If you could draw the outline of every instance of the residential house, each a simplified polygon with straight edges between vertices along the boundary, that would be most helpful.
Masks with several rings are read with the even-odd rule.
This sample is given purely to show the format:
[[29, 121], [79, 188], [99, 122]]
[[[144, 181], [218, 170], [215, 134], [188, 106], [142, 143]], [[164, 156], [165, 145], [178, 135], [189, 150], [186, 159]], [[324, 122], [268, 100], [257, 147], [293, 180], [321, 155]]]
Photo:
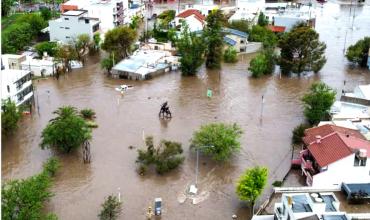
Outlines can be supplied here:
[[265, 1], [263, 0], [236, 0], [236, 10], [234, 14], [229, 18], [229, 22], [236, 20], [245, 20], [257, 22], [258, 15], [259, 13], [264, 11], [265, 5]]
[[25, 105], [31, 104], [33, 100], [33, 92], [32, 79], [31, 72], [26, 70], [10, 69], [3, 69], [1, 72], [1, 80], [2, 96], [2, 100], [10, 99], [11, 101], [15, 102], [16, 106]]
[[45, 57], [41, 59], [35, 59], [31, 57], [27, 57], [27, 59], [21, 63], [21, 69], [31, 71], [31, 73], [33, 76], [37, 76], [41, 77], [50, 76], [54, 74], [56, 70], [56, 65], [58, 65], [53, 62], [53, 58], [49, 57]]
[[6, 69], [21, 69], [21, 63], [26, 60], [26, 55], [7, 54], [2, 54], [4, 55], [1, 55], [2, 65]]
[[227, 45], [235, 48], [237, 52], [246, 52], [247, 45], [248, 41], [248, 34], [244, 32], [237, 30], [229, 28], [223, 28], [222, 33], [223, 31], [224, 37], [224, 41]]
[[302, 172], [305, 176], [307, 185], [319, 188], [340, 189], [342, 183], [370, 183], [370, 163], [366, 161], [370, 156], [370, 143], [359, 131], [329, 124], [308, 129], [305, 129], [303, 141], [305, 145], [304, 150], [301, 151], [299, 157], [298, 162], [300, 162]]
[[333, 192], [313, 192], [311, 193], [283, 193], [281, 197], [281, 201], [274, 204], [274, 213], [271, 215], [254, 215], [251, 220], [347, 220], [356, 219], [357, 216], [370, 217], [366, 214], [349, 213], [345, 212], [339, 210], [340, 202]]
[[144, 80], [153, 78], [155, 76], [168, 72], [173, 68], [177, 69], [178, 63], [178, 58], [171, 55], [171, 53], [167, 51], [146, 49], [143, 49], [136, 51], [129, 57], [121, 61], [115, 65], [112, 69], [112, 78], [122, 78], [134, 80]]
[[61, 5], [61, 9], [62, 13], [72, 10], [88, 10], [88, 17], [98, 18], [100, 22], [100, 28], [102, 33], [106, 33], [107, 31], [116, 27], [123, 24], [128, 23], [128, 6], [129, 2], [120, 0], [108, 0], [110, 1], [102, 0], [71, 0], [66, 2]]
[[187, 9], [176, 15], [174, 22], [176, 27], [179, 29], [180, 28], [183, 21], [188, 25], [189, 29], [189, 31], [194, 32], [198, 31], [202, 31], [205, 24], [205, 16], [202, 15], [198, 10], [194, 9]]
[[98, 18], [87, 17], [87, 10], [73, 10], [62, 13], [60, 18], [53, 20], [49, 20], [50, 41], [59, 41], [64, 43], [68, 43], [79, 35], [84, 34], [88, 34], [92, 39], [94, 34], [98, 32], [100, 28], [100, 22]]
[[[129, 24], [131, 23], [133, 18], [135, 17], [144, 18], [146, 14], [146, 3], [148, 2], [140, 1], [131, 1], [133, 0], [129, 1], [128, 6], [127, 14], [127, 18], [125, 18], [125, 24]], [[150, 4], [150, 2], [147, 3]]]
[[212, 0], [205, 0], [201, 2], [203, 3], [201, 4], [189, 4], [185, 5], [185, 10], [191, 9], [195, 9], [199, 11], [203, 16], [207, 17], [209, 13], [213, 10], [219, 9], [221, 10], [224, 8], [219, 8], [219, 6], [215, 4], [214, 3]]

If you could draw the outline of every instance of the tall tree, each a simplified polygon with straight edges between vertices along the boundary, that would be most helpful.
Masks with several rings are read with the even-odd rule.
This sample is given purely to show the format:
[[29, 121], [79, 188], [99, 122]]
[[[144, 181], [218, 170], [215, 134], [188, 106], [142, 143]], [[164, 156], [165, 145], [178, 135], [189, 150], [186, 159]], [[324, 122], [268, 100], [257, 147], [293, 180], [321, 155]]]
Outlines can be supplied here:
[[257, 167], [252, 168], [245, 171], [245, 173], [241, 175], [238, 181], [236, 189], [236, 192], [240, 199], [240, 200], [250, 202], [250, 203], [252, 207], [252, 213], [253, 215], [254, 204], [257, 199], [262, 193], [265, 186], [267, 182], [268, 172], [267, 168], [257, 166]]
[[79, 116], [77, 111], [74, 107], [68, 106], [64, 106], [53, 112], [57, 117], [51, 120], [43, 131], [41, 136], [42, 140], [40, 145], [42, 149], [46, 148], [55, 147], [59, 149], [64, 152], [69, 153], [70, 151], [79, 147], [87, 140], [91, 138], [91, 131], [88, 126], [85, 120]]
[[319, 41], [319, 34], [315, 30], [308, 26], [300, 24], [295, 27], [287, 34], [283, 36], [279, 43], [279, 47], [281, 48], [280, 65], [283, 74], [288, 74], [292, 72], [300, 74], [304, 71], [312, 71], [316, 73], [320, 71], [326, 62], [325, 53], [326, 46], [325, 43]]
[[81, 61], [84, 65], [85, 60], [84, 58], [85, 54], [88, 49], [91, 42], [90, 36], [87, 34], [80, 34], [82, 35], [78, 35], [76, 39], [72, 39], [74, 40], [70, 44], [74, 47], [75, 53], [77, 56], [77, 60]]
[[16, 24], [9, 26], [6, 30], [2, 32], [1, 47], [2, 45], [2, 53], [15, 53], [19, 50], [23, 49], [32, 40], [33, 34], [32, 36], [31, 28], [30, 24], [26, 23], [22, 23]]
[[2, 17], [8, 16], [9, 12], [10, 12], [11, 8], [14, 4], [17, 1], [13, 0], [2, 0], [1, 3], [1, 13]]
[[120, 215], [122, 211], [122, 202], [120, 202], [116, 196], [110, 195], [109, 195], [101, 206], [102, 206], [102, 209], [98, 216], [100, 220], [117, 220]]
[[205, 45], [203, 39], [195, 34], [190, 32], [188, 27], [185, 22], [182, 24], [183, 29], [179, 38], [176, 44], [179, 54], [181, 55], [180, 60], [182, 75], [195, 75], [198, 69], [202, 64], [204, 60], [204, 55]]
[[220, 68], [223, 54], [223, 37], [221, 31], [222, 28], [225, 23], [225, 18], [221, 10], [212, 10], [207, 17], [206, 20], [207, 23], [204, 29], [204, 34], [206, 41], [207, 45], [206, 56], [206, 67], [209, 68]]
[[109, 57], [105, 58], [101, 61], [101, 68], [102, 68], [108, 71], [106, 72], [109, 74], [110, 74], [112, 69], [113, 68], [116, 61], [115, 61], [113, 56], [110, 55]]
[[268, 19], [263, 12], [260, 12], [258, 18], [258, 22], [257, 22], [259, 26], [264, 26], [268, 25], [269, 20]]
[[202, 125], [198, 131], [194, 132], [191, 142], [191, 146], [197, 148], [206, 155], [210, 155], [215, 160], [224, 161], [230, 158], [232, 154], [240, 150], [240, 139], [242, 132], [241, 128], [236, 124], [212, 123], [206, 125]]
[[315, 124], [323, 120], [328, 118], [329, 111], [335, 100], [336, 94], [334, 90], [324, 83], [320, 82], [318, 83], [314, 83], [310, 88], [309, 92], [303, 96], [302, 101], [304, 105], [304, 114], [309, 122], [312, 124]]
[[136, 31], [126, 26], [119, 26], [107, 32], [105, 35], [104, 41], [102, 45], [102, 49], [103, 49], [110, 53], [113, 53], [119, 57], [116, 58], [120, 59], [123, 59], [127, 57], [130, 51], [130, 49], [136, 38]]
[[75, 48], [71, 44], [67, 44], [65, 45], [58, 45], [56, 49], [55, 57], [56, 61], [58, 61], [62, 62], [63, 66], [63, 71], [69, 71], [73, 70], [71, 68], [70, 61], [77, 59], [77, 54]]
[[1, 111], [2, 109], [1, 116], [1, 126], [2, 134], [4, 135], [8, 135], [15, 131], [16, 130], [18, 126], [18, 122], [21, 118], [21, 111], [17, 108], [15, 103], [8, 99], [2, 102]]
[[365, 67], [367, 66], [367, 62], [369, 55], [370, 41], [370, 37], [364, 37], [364, 38], [356, 42], [356, 44], [349, 46], [349, 47], [346, 53], [346, 56], [348, 60], [354, 63], [356, 63], [361, 67]]

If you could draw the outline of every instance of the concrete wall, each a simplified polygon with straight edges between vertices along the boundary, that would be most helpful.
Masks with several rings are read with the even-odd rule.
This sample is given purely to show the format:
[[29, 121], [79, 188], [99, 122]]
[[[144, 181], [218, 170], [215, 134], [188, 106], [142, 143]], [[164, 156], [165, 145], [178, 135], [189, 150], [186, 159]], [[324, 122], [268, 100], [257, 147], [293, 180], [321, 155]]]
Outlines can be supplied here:
[[42, 65], [44, 66], [36, 65], [32, 65], [22, 64], [22, 68], [23, 70], [27, 70], [31, 71], [31, 73], [35, 76], [48, 76], [53, 75], [53, 71], [54, 71], [53, 65]]
[[253, 53], [257, 52], [262, 49], [262, 43], [260, 42], [249, 42], [246, 47], [246, 49], [245, 53]]
[[367, 161], [366, 166], [362, 167], [363, 166], [354, 166], [354, 160], [355, 154], [346, 157], [329, 165], [327, 170], [313, 176], [313, 182], [312, 187], [337, 189], [341, 187], [341, 182], [352, 183], [370, 183], [370, 160], [368, 157]]

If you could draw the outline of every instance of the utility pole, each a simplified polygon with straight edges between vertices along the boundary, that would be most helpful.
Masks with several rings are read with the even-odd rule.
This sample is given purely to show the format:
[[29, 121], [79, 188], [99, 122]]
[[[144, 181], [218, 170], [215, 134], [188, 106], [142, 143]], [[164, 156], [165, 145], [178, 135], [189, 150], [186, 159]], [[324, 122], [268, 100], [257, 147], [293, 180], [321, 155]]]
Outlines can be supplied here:
[[263, 112], [264, 104], [265, 100], [264, 102], [264, 95], [262, 95], [261, 111], [260, 118], [260, 122], [262, 123]]
[[178, 15], [180, 12], [180, 8], [181, 0], [178, 0]]

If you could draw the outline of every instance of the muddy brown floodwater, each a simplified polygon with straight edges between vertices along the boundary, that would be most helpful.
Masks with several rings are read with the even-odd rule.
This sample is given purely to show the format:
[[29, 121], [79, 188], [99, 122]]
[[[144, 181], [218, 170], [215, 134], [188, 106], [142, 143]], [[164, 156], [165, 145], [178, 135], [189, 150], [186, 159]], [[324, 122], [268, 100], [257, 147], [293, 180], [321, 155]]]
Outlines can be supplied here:
[[[106, 195], [118, 193], [119, 188], [124, 202], [123, 214], [120, 219], [144, 219], [147, 206], [152, 205], [155, 197], [163, 197], [163, 219], [231, 219], [231, 214], [236, 214], [242, 219], [249, 219], [249, 210], [238, 199], [234, 192], [236, 178], [247, 168], [257, 165], [267, 166], [270, 170], [269, 185], [275, 180], [280, 180], [290, 167], [290, 142], [291, 130], [303, 120], [300, 98], [313, 82], [322, 80], [340, 92], [343, 88], [343, 81], [347, 80], [346, 89], [352, 89], [355, 85], [370, 83], [370, 71], [363, 69], [351, 69], [343, 55], [345, 37], [347, 46], [370, 33], [370, 8], [369, 4], [356, 8], [355, 30], [349, 29], [353, 21], [349, 18], [349, 6], [330, 1], [321, 8], [318, 4], [316, 11], [318, 15], [316, 28], [320, 33], [321, 39], [326, 42], [328, 62], [319, 75], [303, 75], [299, 77], [281, 77], [274, 75], [256, 79], [250, 78], [246, 70], [252, 55], [242, 56], [237, 64], [224, 64], [220, 71], [208, 71], [202, 67], [197, 77], [181, 77], [179, 72], [171, 73], [146, 81], [140, 82], [111, 79], [104, 75], [99, 64], [99, 57], [90, 58], [86, 67], [63, 76], [58, 81], [52, 78], [35, 82], [38, 112], [23, 120], [15, 136], [2, 141], [2, 180], [28, 177], [40, 171], [42, 164], [47, 158], [56, 153], [51, 150], [41, 150], [39, 146], [41, 131], [52, 117], [52, 111], [63, 105], [71, 105], [81, 108], [89, 107], [96, 111], [99, 127], [93, 131], [91, 164], [83, 164], [80, 153], [76, 152], [70, 155], [59, 155], [63, 166], [56, 178], [53, 190], [55, 195], [48, 204], [48, 209], [56, 213], [63, 220], [97, 219], [97, 214]], [[200, 189], [203, 201], [193, 206], [188, 199], [184, 204], [179, 202], [188, 185], [194, 182], [195, 154], [188, 149], [189, 141], [193, 132], [201, 125], [210, 122], [236, 122], [243, 128], [242, 149], [229, 163], [217, 164], [201, 156], [200, 175]], [[186, 159], [183, 165], [177, 170], [163, 176], [149, 174], [144, 177], [139, 176], [135, 170], [136, 149], [130, 150], [129, 146], [143, 146], [143, 132], [147, 135], [153, 135], [156, 141], [164, 138], [182, 142]], [[172, 121], [163, 121], [158, 119], [159, 106], [167, 100], [173, 113]], [[114, 88], [121, 84], [133, 84], [134, 88], [121, 96]], [[265, 100], [261, 121], [261, 97], [264, 93]], [[206, 93], [207, 88], [214, 90], [212, 98], [207, 98]]]

